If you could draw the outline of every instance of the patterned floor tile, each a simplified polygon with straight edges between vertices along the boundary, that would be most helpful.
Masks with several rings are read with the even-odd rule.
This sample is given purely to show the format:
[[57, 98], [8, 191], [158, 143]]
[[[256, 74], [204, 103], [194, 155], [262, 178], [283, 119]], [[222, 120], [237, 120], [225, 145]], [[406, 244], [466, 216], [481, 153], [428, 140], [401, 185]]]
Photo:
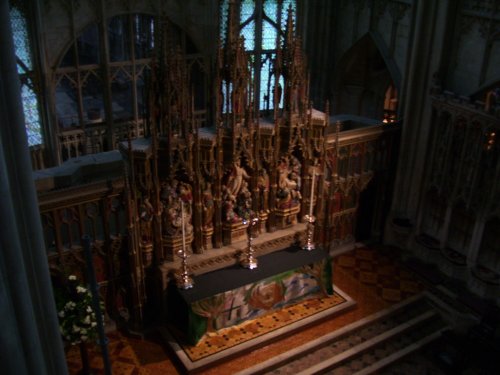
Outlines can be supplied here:
[[423, 290], [424, 286], [418, 281], [412, 273], [402, 268], [396, 260], [392, 259], [387, 255], [379, 253], [375, 250], [367, 248], [358, 248], [346, 254], [341, 255], [335, 260], [338, 267], [348, 270], [354, 278], [358, 279], [362, 283], [375, 289], [375, 291], [380, 297], [389, 302], [399, 302]]

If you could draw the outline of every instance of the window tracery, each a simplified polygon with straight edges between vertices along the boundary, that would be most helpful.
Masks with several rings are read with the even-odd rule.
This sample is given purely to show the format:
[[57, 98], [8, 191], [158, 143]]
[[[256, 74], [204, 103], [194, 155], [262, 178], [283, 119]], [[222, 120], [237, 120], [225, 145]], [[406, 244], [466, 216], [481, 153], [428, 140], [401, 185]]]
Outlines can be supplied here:
[[[162, 19], [148, 14], [130, 13], [110, 17], [105, 20], [106, 30], [100, 30], [97, 22], [86, 27], [64, 54], [54, 76], [56, 117], [60, 135], [62, 160], [83, 154], [105, 151], [116, 148], [118, 143], [129, 136], [133, 138], [145, 136], [145, 126], [149, 111], [147, 83], [151, 76], [151, 62], [156, 44], [162, 44], [160, 33], [169, 33], [177, 45], [185, 47], [185, 57], [190, 70], [188, 74], [195, 74], [201, 84], [195, 86], [195, 109], [205, 102], [204, 95], [204, 64], [194, 45], [183, 31]], [[72, 144], [73, 140], [79, 139], [77, 146]], [[169, 27], [162, 28], [164, 22]], [[71, 153], [72, 147], [77, 151]]]
[[[24, 112], [27, 137], [29, 146], [39, 145], [43, 143], [39, 107], [33, 65], [33, 59], [31, 49], [31, 44], [28, 32], [28, 27], [25, 14], [21, 8], [17, 6], [12, 6], [10, 10], [10, 15], [11, 25], [14, 41], [15, 52], [17, 61], [17, 66], [21, 84], [21, 98]], [[21, 1], [19, 5], [24, 5]]]
[[[281, 74], [277, 80], [274, 69], [274, 62], [277, 57], [276, 53], [283, 41], [287, 18], [287, 12], [292, 11], [294, 24], [296, 19], [296, 0], [240, 0], [239, 5], [239, 22], [238, 29], [239, 35], [244, 37], [245, 43], [244, 45], [252, 65], [252, 78], [255, 83], [259, 103], [257, 107], [261, 110], [269, 110], [274, 108], [274, 89], [277, 81], [278, 85], [278, 91], [282, 91], [284, 84], [284, 79]], [[224, 43], [230, 28], [228, 23], [229, 0], [222, 0], [221, 5], [221, 16], [220, 31], [221, 39]], [[283, 98], [280, 94], [279, 106], [283, 108]]]

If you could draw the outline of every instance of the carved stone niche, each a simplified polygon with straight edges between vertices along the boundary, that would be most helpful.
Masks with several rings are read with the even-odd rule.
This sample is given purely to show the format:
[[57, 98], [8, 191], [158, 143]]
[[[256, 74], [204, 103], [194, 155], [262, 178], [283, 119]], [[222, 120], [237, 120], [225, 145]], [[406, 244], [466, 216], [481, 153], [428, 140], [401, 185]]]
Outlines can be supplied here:
[[278, 229], [284, 229], [292, 226], [298, 223], [297, 216], [300, 211], [300, 205], [296, 205], [289, 208], [280, 209], [276, 209], [275, 213], [276, 217], [276, 223]]
[[227, 223], [227, 222], [223, 224], [223, 245], [229, 245], [236, 242], [240, 241], [247, 240], [247, 232], [248, 224], [244, 224], [240, 221], [241, 222]]
[[[163, 248], [166, 261], [172, 261], [176, 260], [176, 257], [179, 251], [182, 250], [182, 236], [181, 235], [177, 236], [163, 236]], [[194, 236], [193, 232], [192, 232], [185, 235], [186, 253], [188, 254], [192, 254], [191, 243], [193, 242]]]

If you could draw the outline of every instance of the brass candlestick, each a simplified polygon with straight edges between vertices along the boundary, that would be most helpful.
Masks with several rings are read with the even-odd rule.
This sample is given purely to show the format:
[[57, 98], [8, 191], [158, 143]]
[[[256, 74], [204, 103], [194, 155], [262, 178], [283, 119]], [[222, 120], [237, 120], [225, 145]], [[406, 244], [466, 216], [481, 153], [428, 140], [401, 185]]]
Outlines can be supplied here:
[[184, 290], [192, 288], [194, 285], [193, 279], [190, 276], [188, 272], [187, 259], [189, 257], [186, 253], [184, 249], [178, 251], [178, 255], [182, 260], [181, 269], [181, 273], [177, 277], [176, 283], [178, 288], [180, 289], [184, 289]]
[[307, 222], [307, 232], [306, 243], [303, 247], [304, 250], [311, 251], [315, 249], [315, 246], [313, 242], [314, 232], [314, 227], [315, 217], [312, 215], [305, 215], [305, 218]]
[[182, 249], [178, 251], [178, 255], [182, 260], [181, 268], [181, 272], [178, 276], [176, 282], [178, 288], [186, 290], [192, 288], [194, 285], [193, 279], [189, 276], [188, 269], [187, 261], [188, 255], [186, 251], [185, 234], [185, 221], [183, 201], [180, 199], [181, 208], [182, 230]]
[[259, 222], [259, 218], [252, 213], [248, 221], [244, 220], [243, 223], [246, 224], [248, 223], [248, 245], [245, 258], [241, 260], [240, 264], [245, 268], [250, 269], [254, 269], [258, 267], [258, 262], [254, 255], [254, 250], [252, 245], [253, 237], [254, 226]]

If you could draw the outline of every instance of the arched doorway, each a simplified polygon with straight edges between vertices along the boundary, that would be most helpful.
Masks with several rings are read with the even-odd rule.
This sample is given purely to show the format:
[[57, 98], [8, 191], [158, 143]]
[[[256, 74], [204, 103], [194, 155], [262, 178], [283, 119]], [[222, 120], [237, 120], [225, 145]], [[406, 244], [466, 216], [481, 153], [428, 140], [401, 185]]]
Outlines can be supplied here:
[[494, 217], [487, 221], [485, 225], [480, 247], [479, 250], [477, 262], [480, 266], [485, 267], [500, 274], [500, 244], [498, 240], [498, 233], [500, 233], [500, 218]]
[[365, 190], [360, 193], [359, 200], [359, 204], [357, 212], [355, 235], [357, 241], [366, 241], [372, 238], [372, 230], [374, 215], [375, 207], [375, 203], [377, 199], [376, 192], [376, 183], [374, 178], [369, 183]]
[[371, 34], [367, 34], [355, 43], [344, 55], [340, 60], [336, 70], [336, 78], [333, 85], [335, 94], [334, 103], [334, 112], [339, 113], [356, 115], [370, 118], [384, 120], [386, 109], [391, 111], [391, 118], [395, 121], [397, 112], [399, 81], [399, 73], [393, 64], [389, 66], [375, 40]]

